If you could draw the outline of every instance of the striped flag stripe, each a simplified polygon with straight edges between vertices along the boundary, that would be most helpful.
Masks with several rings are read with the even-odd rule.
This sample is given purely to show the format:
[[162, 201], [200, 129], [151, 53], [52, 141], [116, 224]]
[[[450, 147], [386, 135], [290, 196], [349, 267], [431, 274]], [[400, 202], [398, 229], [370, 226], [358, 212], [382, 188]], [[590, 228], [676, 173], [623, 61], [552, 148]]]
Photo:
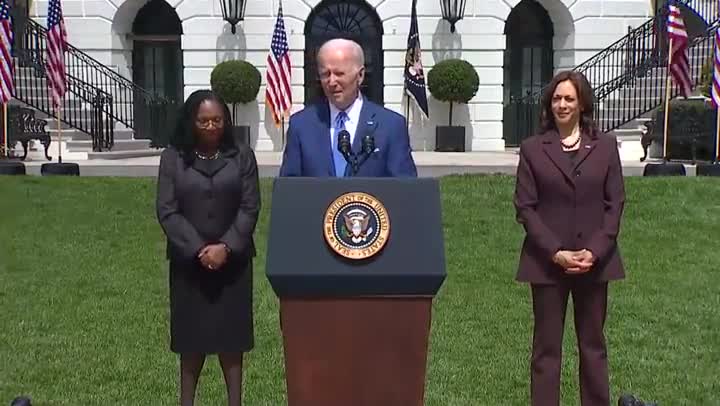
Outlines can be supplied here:
[[668, 23], [667, 21], [668, 38], [672, 41], [672, 45], [669, 56], [671, 59], [669, 68], [671, 77], [673, 78], [681, 93], [685, 98], [689, 97], [692, 91], [693, 85], [686, 53], [688, 44], [688, 37], [684, 22], [679, 7], [671, 2], [669, 8]]
[[285, 30], [282, 8], [282, 3], [280, 3], [271, 43], [270, 51], [267, 57], [266, 82], [266, 104], [269, 108], [277, 127], [280, 123], [282, 118], [291, 112], [292, 105], [291, 82], [291, 62], [289, 56], [289, 47]]
[[714, 107], [717, 108], [720, 106], [720, 31], [716, 31], [714, 38], [715, 40], [714, 58], [713, 69], [713, 74], [711, 94], [711, 100]]
[[50, 88], [53, 106], [57, 109], [62, 103], [63, 98], [66, 92], [66, 71], [64, 58], [67, 47], [67, 35], [62, 14], [60, 0], [50, 0], [48, 7], [48, 28], [46, 49], [47, 53], [47, 68], [48, 84]]
[[10, 5], [9, 0], [0, 0], [0, 78], [2, 82], [0, 85], [0, 103], [6, 103], [11, 100], [15, 93], [14, 82], [14, 67], [12, 55], [12, 47], [13, 37], [12, 24], [10, 14]]

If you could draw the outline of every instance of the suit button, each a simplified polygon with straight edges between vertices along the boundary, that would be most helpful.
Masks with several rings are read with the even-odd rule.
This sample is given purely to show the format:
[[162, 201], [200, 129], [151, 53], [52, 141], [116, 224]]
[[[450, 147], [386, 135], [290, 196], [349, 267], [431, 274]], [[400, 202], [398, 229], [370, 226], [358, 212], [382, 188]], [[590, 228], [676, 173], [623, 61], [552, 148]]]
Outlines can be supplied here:
[[578, 177], [581, 175], [581, 171], [576, 171], [575, 176]]
[[577, 235], [578, 238], [581, 238], [582, 236], [582, 232], [578, 232]]

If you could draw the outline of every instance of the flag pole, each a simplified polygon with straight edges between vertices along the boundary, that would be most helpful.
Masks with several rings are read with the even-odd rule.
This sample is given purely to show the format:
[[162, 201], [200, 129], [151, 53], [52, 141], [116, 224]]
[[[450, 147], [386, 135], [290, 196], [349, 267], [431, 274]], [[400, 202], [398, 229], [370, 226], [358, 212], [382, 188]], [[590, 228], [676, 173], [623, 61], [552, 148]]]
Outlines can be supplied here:
[[281, 117], [281, 142], [282, 150], [284, 150], [286, 145], [284, 144], [286, 143], [285, 138], [285, 128], [284, 123], [285, 119], [284, 115], [282, 116]]
[[665, 100], [664, 123], [663, 153], [663, 161], [668, 162], [667, 155], [668, 131], [668, 124], [670, 105], [671, 79], [671, 74], [670, 70], [673, 52], [672, 54], [673, 37], [670, 37], [668, 51], [668, 61], [666, 73], [666, 89]]
[[409, 133], [409, 129], [410, 111], [410, 97], [407, 93], [406, 95], [406, 123], [408, 131]]
[[3, 103], [3, 143], [2, 147], [4, 156], [9, 159], [10, 158], [9, 154], [8, 143], [8, 132], [7, 130], [8, 126], [7, 119], [8, 121], [7, 108], [7, 103]]
[[62, 164], [62, 143], [61, 122], [62, 110], [60, 106], [57, 106], [56, 109], [57, 115], [56, 113], [57, 119], [57, 128], [58, 148], [58, 163]]
[[[716, 164], [720, 162], [720, 106], [715, 99], [716, 89], [716, 83], [720, 78], [717, 77], [720, 66], [718, 66], [718, 55], [720, 52], [720, 35], [716, 32], [714, 36], [715, 40], [715, 44], [713, 58], [713, 72], [711, 84], [711, 90], [710, 95], [716, 108], [716, 132], [715, 155], [713, 160]], [[718, 17], [720, 17], [720, 9], [718, 9]]]
[[[720, 160], [720, 105], [719, 105], [717, 106], [716, 107], [716, 143], [715, 148], [716, 146], [715, 155], [713, 161], [718, 164]], [[713, 83], [713, 87], [714, 89], [714, 85]]]

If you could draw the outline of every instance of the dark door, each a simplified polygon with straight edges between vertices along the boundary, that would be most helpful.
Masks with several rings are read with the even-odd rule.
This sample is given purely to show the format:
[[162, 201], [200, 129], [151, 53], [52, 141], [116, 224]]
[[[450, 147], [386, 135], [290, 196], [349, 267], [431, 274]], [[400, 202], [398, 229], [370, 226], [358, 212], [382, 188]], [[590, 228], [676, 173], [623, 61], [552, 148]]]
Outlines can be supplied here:
[[359, 43], [364, 50], [365, 66], [365, 77], [360, 90], [369, 100], [382, 105], [384, 100], [383, 93], [384, 89], [383, 80], [384, 66], [382, 45], [382, 24], [375, 10], [362, 0], [324, 0], [314, 8], [306, 22], [305, 29], [306, 43], [305, 58], [305, 103], [311, 103], [323, 95], [317, 71], [317, 52], [322, 44], [332, 38], [344, 38], [353, 40]]
[[138, 85], [149, 92], [171, 100], [178, 101], [183, 100], [182, 61], [182, 52], [179, 42], [169, 41], [150, 41], [138, 40], [134, 42], [133, 59], [133, 80]]
[[517, 146], [535, 131], [538, 123], [539, 105], [528, 96], [536, 94], [553, 78], [553, 27], [547, 11], [535, 0], [522, 0], [511, 12], [505, 26], [506, 46], [504, 58], [504, 108], [503, 127], [506, 146]]
[[29, 7], [28, 0], [11, 0], [11, 8], [10, 13], [13, 27], [13, 42], [12, 46], [13, 56], [18, 56], [25, 47], [25, 30], [29, 16]]
[[181, 44], [182, 24], [174, 8], [163, 0], [150, 0], [138, 12], [133, 23], [133, 81], [144, 91], [136, 91], [133, 97], [136, 138], [153, 138], [161, 145], [165, 145], [168, 135], [168, 127], [172, 125], [176, 108], [184, 99], [183, 65]]

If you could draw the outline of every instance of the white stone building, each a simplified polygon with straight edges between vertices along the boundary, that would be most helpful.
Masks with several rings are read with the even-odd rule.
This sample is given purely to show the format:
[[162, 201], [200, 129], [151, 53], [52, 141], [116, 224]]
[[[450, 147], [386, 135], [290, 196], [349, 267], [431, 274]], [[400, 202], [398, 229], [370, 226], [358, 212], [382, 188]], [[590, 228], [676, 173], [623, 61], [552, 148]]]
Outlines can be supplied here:
[[[466, 125], [466, 151], [498, 151], [515, 142], [504, 139], [503, 126], [504, 105], [512, 95], [539, 89], [555, 71], [578, 65], [653, 16], [651, 0], [467, 0], [464, 18], [456, 24], [456, 32], [452, 35], [449, 23], [441, 18], [440, 0], [418, 0], [417, 10], [423, 62], [426, 72], [438, 61], [452, 57], [466, 59], [476, 68], [480, 79], [479, 91], [468, 105], [454, 107], [453, 125]], [[229, 24], [223, 21], [219, 0], [63, 0], [62, 5], [70, 43], [147, 89], [184, 98], [195, 89], [208, 88], [211, 70], [219, 62], [230, 59], [244, 59], [256, 65], [264, 77], [257, 105], [242, 106], [242, 121], [251, 125], [252, 141], [257, 151], [281, 150], [281, 134], [266, 114], [264, 102], [264, 78], [266, 60], [280, 0], [248, 0], [244, 19], [237, 27], [237, 34], [231, 34]], [[359, 36], [366, 51], [368, 67], [367, 96], [406, 116], [406, 99], [403, 95], [403, 70], [412, 0], [281, 0], [291, 52], [294, 111], [302, 109], [306, 99], [317, 91], [313, 81], [313, 51], [326, 32], [330, 19]], [[429, 94], [430, 120], [419, 120], [415, 106], [409, 112], [412, 145], [415, 150], [433, 150], [436, 125], [448, 125], [448, 105], [435, 101]], [[29, 6], [29, 16], [44, 26], [48, 1], [33, 0]]]

